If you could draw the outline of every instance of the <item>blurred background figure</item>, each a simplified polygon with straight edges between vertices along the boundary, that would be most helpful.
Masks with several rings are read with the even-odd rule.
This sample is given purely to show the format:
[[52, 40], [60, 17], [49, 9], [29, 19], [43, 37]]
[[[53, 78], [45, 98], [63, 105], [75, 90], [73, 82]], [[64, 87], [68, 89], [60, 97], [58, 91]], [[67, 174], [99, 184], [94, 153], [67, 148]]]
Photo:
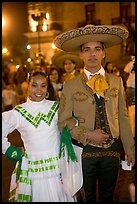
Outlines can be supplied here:
[[52, 62], [56, 67], [61, 68], [62, 68], [64, 72], [62, 78], [61, 77], [61, 82], [64, 83], [69, 80], [73, 78], [80, 73], [83, 67], [83, 62], [79, 57], [79, 56], [73, 53], [72, 53], [61, 51], [57, 52], [52, 58]]
[[61, 77], [59, 69], [58, 69], [54, 67], [52, 67], [49, 72], [48, 76], [49, 84], [51, 83], [54, 89], [55, 97], [56, 100], [59, 100], [61, 95], [62, 88]]
[[131, 55], [131, 59], [125, 66], [123, 70], [123, 75], [122, 76], [124, 85], [126, 88], [126, 82], [132, 69], [135, 62], [135, 56], [133, 55]]
[[26, 102], [26, 97], [27, 97], [26, 93], [28, 84], [27, 81], [28, 71], [26, 67], [24, 66], [20, 66], [17, 70], [17, 71], [14, 78], [14, 83], [15, 83], [17, 88], [17, 92], [18, 102], [19, 104], [22, 103]]
[[111, 62], [109, 61], [107, 61], [104, 67], [105, 71], [109, 73], [113, 73], [113, 66]]
[[18, 103], [16, 88], [16, 85], [12, 83], [13, 84], [4, 85], [3, 83], [2, 92], [2, 111], [7, 111], [13, 109]]
[[132, 56], [131, 59], [131, 61], [125, 66], [124, 71], [126, 75], [127, 73], [127, 77], [125, 82], [126, 98], [127, 105], [128, 109], [129, 116], [132, 130], [133, 136], [135, 139], [135, 56]]
[[120, 72], [115, 65], [114, 67], [113, 64], [109, 61], [107, 61], [104, 67], [104, 68], [106, 72], [115, 74], [116, 76], [120, 76]]
[[115, 74], [117, 76], [121, 76], [120, 71], [115, 65], [113, 68], [113, 74]]

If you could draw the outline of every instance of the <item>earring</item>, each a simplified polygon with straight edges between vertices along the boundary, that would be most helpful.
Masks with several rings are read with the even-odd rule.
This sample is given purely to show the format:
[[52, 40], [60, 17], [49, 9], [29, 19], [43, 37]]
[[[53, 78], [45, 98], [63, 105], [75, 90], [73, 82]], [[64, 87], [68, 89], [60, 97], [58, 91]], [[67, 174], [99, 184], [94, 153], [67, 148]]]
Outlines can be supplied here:
[[50, 97], [49, 96], [49, 92], [46, 93], [46, 98]]

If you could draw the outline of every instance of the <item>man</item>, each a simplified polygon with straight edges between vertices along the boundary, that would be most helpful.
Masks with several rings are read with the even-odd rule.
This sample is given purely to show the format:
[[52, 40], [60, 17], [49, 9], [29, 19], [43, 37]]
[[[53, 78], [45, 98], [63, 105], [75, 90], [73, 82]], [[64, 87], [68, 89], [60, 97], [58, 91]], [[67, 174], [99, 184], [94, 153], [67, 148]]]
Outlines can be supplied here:
[[64, 70], [64, 73], [61, 79], [62, 83], [63, 83], [73, 78], [80, 73], [80, 69], [83, 68], [83, 62], [78, 55], [79, 54], [76, 54], [68, 52], [58, 51], [52, 58], [52, 62], [55, 67], [59, 68]]
[[59, 125], [61, 125], [65, 119], [73, 115], [79, 119], [79, 125], [74, 126], [70, 131], [74, 143], [84, 148], [83, 149], [82, 157], [83, 169], [83, 184], [87, 202], [96, 202], [96, 186], [98, 180], [99, 197], [99, 201], [113, 203], [113, 197], [120, 164], [120, 142], [122, 142], [127, 159], [127, 163], [134, 165], [134, 143], [126, 106], [124, 88], [122, 82], [122, 78], [106, 72], [102, 66], [102, 61], [105, 56], [105, 48], [111, 47], [120, 43], [128, 37], [128, 32], [125, 27], [109, 25], [98, 25], [100, 26], [87, 25], [87, 26], [71, 30], [57, 36], [54, 43], [56, 47], [65, 51], [79, 51], [81, 59], [84, 61], [84, 69], [82, 73], [66, 83], [63, 89], [60, 102], [59, 117]]

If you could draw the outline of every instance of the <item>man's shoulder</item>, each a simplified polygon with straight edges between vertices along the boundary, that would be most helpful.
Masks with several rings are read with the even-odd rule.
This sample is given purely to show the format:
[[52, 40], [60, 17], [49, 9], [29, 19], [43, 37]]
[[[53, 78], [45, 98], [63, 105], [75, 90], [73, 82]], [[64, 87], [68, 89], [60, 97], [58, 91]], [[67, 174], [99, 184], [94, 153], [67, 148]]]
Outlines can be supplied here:
[[76, 83], [81, 80], [81, 74], [79, 74], [77, 75], [71, 79], [66, 82], [68, 83]]
[[122, 76], [117, 76], [116, 74], [112, 73], [106, 73], [106, 76], [109, 77], [110, 81], [112, 79], [118, 79]]

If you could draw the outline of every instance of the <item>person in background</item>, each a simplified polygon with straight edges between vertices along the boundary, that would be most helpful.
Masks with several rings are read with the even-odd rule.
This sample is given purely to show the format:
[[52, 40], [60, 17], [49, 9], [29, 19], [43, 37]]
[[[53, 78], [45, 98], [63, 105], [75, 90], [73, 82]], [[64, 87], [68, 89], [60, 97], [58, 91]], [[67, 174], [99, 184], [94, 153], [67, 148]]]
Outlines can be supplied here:
[[[120, 167], [120, 162], [121, 140], [123, 145], [125, 153], [127, 156], [127, 165], [132, 164], [134, 167], [135, 159], [135, 147], [126, 105], [125, 96], [125, 90], [124, 90], [122, 78], [106, 72], [102, 66], [102, 62], [106, 55], [105, 48], [111, 47], [116, 45], [127, 39], [128, 35], [128, 31], [124, 26], [106, 25], [88, 25], [84, 27], [74, 29], [61, 34], [56, 37], [54, 43], [56, 47], [66, 52], [79, 52], [80, 57], [84, 62], [83, 72], [65, 84], [62, 91], [59, 109], [59, 127], [63, 122], [64, 120], [73, 114], [79, 121], [79, 126], [74, 126], [70, 131], [72, 139], [74, 144], [82, 147], [83, 149], [82, 157], [83, 175], [83, 183], [85, 194], [86, 202], [96, 202], [97, 195], [100, 202], [109, 203], [113, 202], [113, 196]], [[98, 194], [95, 194], [97, 190], [96, 188], [98, 185]]]
[[107, 61], [104, 68], [106, 72], [111, 73], [113, 73], [113, 66], [111, 62]]
[[129, 62], [127, 63], [123, 69], [122, 77], [124, 85], [125, 88], [126, 86], [126, 82], [130, 72], [131, 72], [131, 71], [133, 67], [133, 65], [135, 61], [135, 56], [133, 55], [129, 58], [131, 58]]
[[[45, 98], [47, 93], [47, 77], [44, 72], [38, 71], [33, 71], [29, 77], [28, 84], [28, 97], [26, 102], [22, 104], [18, 105], [13, 109], [2, 113], [2, 153], [6, 155], [7, 158], [17, 163], [14, 171], [11, 177], [10, 194], [9, 202], [74, 202], [73, 197], [70, 197], [64, 192], [60, 169], [59, 168], [59, 153], [60, 133], [58, 127], [58, 103], [55, 101], [46, 100]], [[24, 148], [16, 147], [9, 142], [7, 136], [15, 129], [17, 129], [21, 135], [21, 138], [24, 144]], [[66, 119], [66, 124], [69, 126]]]
[[3, 111], [7, 111], [13, 109], [18, 103], [17, 93], [16, 89], [16, 85], [12, 83], [12, 84], [5, 85], [3, 88], [2, 93], [2, 97]]
[[[20, 66], [17, 71], [14, 78], [14, 83], [16, 84], [17, 90], [17, 95], [19, 103], [20, 104], [25, 102], [26, 100], [26, 93], [27, 85], [26, 83], [28, 72], [27, 68], [24, 66]], [[25, 91], [24, 89], [25, 87]]]
[[49, 83], [51, 83], [54, 89], [55, 95], [56, 96], [56, 100], [60, 101], [59, 100], [61, 95], [62, 87], [63, 86], [61, 82], [60, 81], [60, 77], [59, 70], [56, 68], [54, 67], [50, 69], [48, 76]]
[[64, 69], [64, 73], [61, 79], [61, 81], [63, 84], [67, 81], [73, 78], [79, 74], [81, 70], [82, 67], [83, 69], [83, 62], [79, 57], [77, 54], [65, 52], [59, 51], [52, 57], [52, 62], [55, 66], [56, 67], [63, 69]]
[[135, 137], [135, 62], [134, 60], [132, 64], [131, 62], [129, 67], [129, 63], [125, 66], [124, 71], [124, 72], [128, 73], [128, 77], [126, 81], [126, 87], [125, 85], [126, 93], [126, 99], [128, 110], [130, 121], [131, 126], [134, 139]]

